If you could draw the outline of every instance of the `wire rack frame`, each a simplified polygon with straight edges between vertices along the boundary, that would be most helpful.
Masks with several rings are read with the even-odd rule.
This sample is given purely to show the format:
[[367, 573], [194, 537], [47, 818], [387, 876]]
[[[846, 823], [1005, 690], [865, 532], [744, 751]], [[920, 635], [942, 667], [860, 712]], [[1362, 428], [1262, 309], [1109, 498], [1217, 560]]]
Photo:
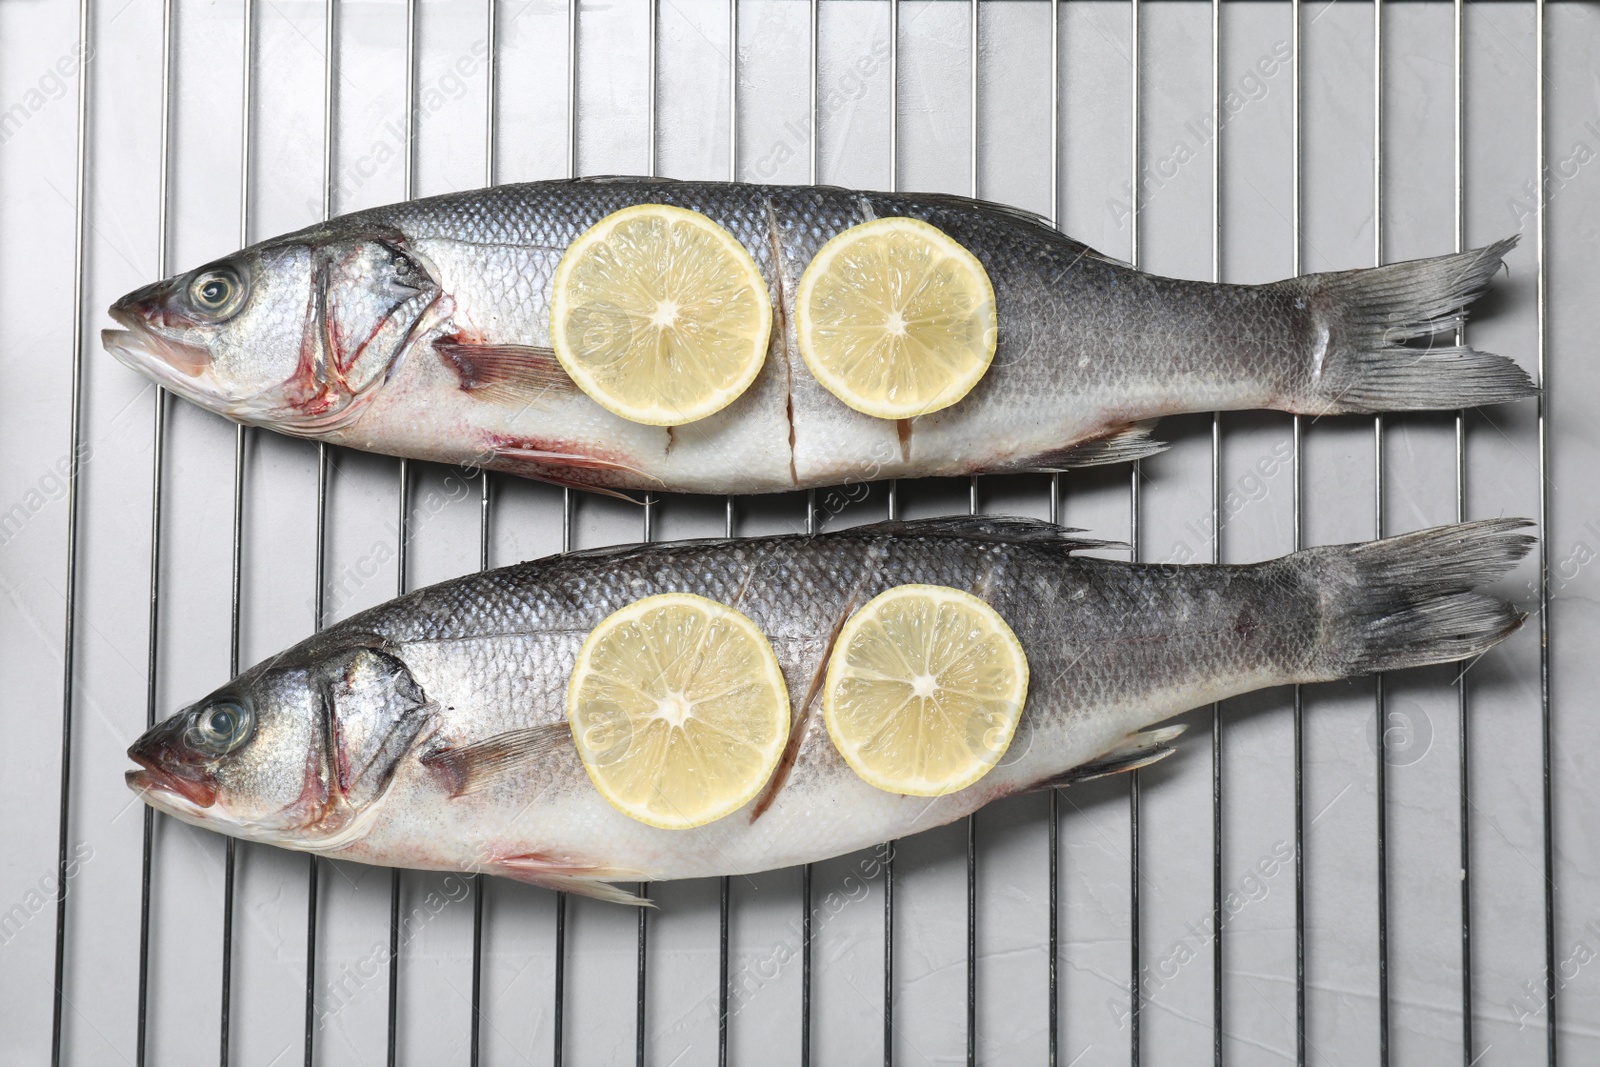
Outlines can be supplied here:
[[[77, 77], [71, 429], [73, 463], [68, 481], [58, 858], [54, 945], [52, 1064], [66, 1063], [62, 1040], [71, 910], [65, 889], [69, 875], [79, 575], [77, 541], [81, 500], [77, 455], [82, 438], [91, 65], [83, 63]], [[1557, 968], [1551, 749], [1549, 555], [1542, 535], [1549, 521], [1548, 426], [1543, 396], [1537, 416], [1540, 539], [1538, 553], [1539, 692], [1546, 1060], [1557, 1063]], [[1482, 1055], [1474, 1040], [1469, 692], [1464, 671], [1457, 680], [1459, 745], [1461, 1057], [1468, 1067]], [[1211, 708], [1213, 1058], [1224, 1061], [1224, 722], [1220, 705]], [[1293, 700], [1296, 1061], [1307, 1064], [1306, 1001], [1304, 706], [1297, 686]], [[159, 388], [153, 405], [147, 724], [156, 720], [168, 401]], [[1387, 811], [1383, 732], [1384, 680], [1376, 679], [1377, 893], [1378, 1062], [1389, 1062]], [[1062, 1049], [1059, 1016], [1060, 796], [1050, 796], [1048, 827], [1048, 987], [1035, 993], [1048, 1020], [1048, 1057], [1055, 1065]], [[1139, 1064], [1144, 953], [1140, 932], [1140, 780], [1129, 775], [1130, 1062]], [[174, 0], [163, 0], [157, 274], [168, 272]], [[1373, 4], [1373, 262], [1384, 262], [1384, 0]], [[1462, 0], [1447, 0], [1453, 8], [1454, 237], [1457, 250], [1464, 248], [1466, 83]], [[322, 217], [337, 213], [333, 136], [337, 104], [338, 0], [325, 0]], [[1132, 196], [1129, 259], [1140, 263], [1141, 92], [1148, 75], [1139, 62], [1141, 0], [1129, 0]], [[966, 1063], [977, 1063], [977, 815], [966, 823]], [[240, 426], [235, 439], [231, 529], [230, 672], [238, 673], [247, 430]], [[154, 813], [143, 815], [136, 1063], [146, 1062]], [[251, 134], [256, 22], [253, 0], [245, 0], [239, 243], [251, 241]], [[883, 1063], [896, 1063], [894, 873], [890, 851], [883, 878]], [[1302, 263], [1302, 4], [1286, 0], [1293, 20], [1294, 265]], [[229, 1063], [235, 842], [227, 840], [217, 1059]], [[308, 861], [304, 1063], [315, 1063], [318, 860]], [[977, 0], [969, 0], [970, 192], [979, 196], [981, 13]], [[566, 37], [568, 174], [577, 175], [579, 137], [577, 70], [582, 21], [577, 0], [568, 0]], [[889, 188], [899, 187], [900, 1], [885, 0], [890, 31]], [[484, 13], [489, 49], [484, 181], [497, 182], [497, 0], [487, 0]], [[400, 902], [405, 874], [391, 873], [387, 1062], [397, 1063]], [[1548, 389], [1545, 186], [1537, 184], [1537, 380]], [[1059, 205], [1060, 3], [1050, 0], [1051, 205]], [[323, 622], [328, 501], [329, 448], [317, 446], [315, 621]], [[728, 1063], [729, 880], [720, 883], [717, 1063]], [[803, 874], [800, 1061], [811, 1062], [811, 870]], [[1545, 1], [1530, 0], [1535, 20], [1535, 141], [1539, 174], [1546, 171]], [[563, 1063], [563, 1021], [572, 1007], [565, 999], [565, 901], [556, 896], [552, 1062]], [[482, 878], [474, 877], [470, 1062], [479, 1062], [483, 925]], [[822, 4], [809, 0], [810, 178], [818, 180], [818, 46]], [[1212, 278], [1222, 280], [1224, 138], [1212, 140]], [[638, 915], [635, 1060], [646, 1062], [647, 913]], [[1209, 424], [1212, 557], [1220, 559], [1222, 414]], [[1211, 100], [1214, 118], [1221, 118], [1222, 0], [1188, 0], [1209, 5]], [[739, 51], [728, 49], [729, 177], [739, 179]], [[395, 588], [406, 589], [411, 467], [397, 461], [400, 537]], [[1383, 417], [1374, 418], [1373, 535], [1384, 534], [1385, 436]], [[650, 0], [649, 170], [656, 171], [657, 0]], [[405, 97], [410, 115], [417, 64], [416, 0], [405, 0]], [[1292, 418], [1294, 545], [1302, 544], [1302, 421]], [[1465, 516], [1467, 484], [1466, 413], [1455, 416], [1455, 509]], [[480, 568], [490, 566], [494, 480], [483, 475], [480, 502]], [[1128, 489], [1131, 558], [1139, 559], [1141, 471], [1135, 464]], [[89, 0], [79, 0], [79, 49], [88, 50], [96, 14]], [[572, 547], [575, 493], [562, 491], [562, 549]], [[414, 129], [405, 140], [404, 196], [414, 193]], [[1057, 519], [1066, 487], [1058, 475], [1049, 479], [1049, 516]], [[728, 0], [728, 40], [740, 41], [739, 0]], [[641, 511], [643, 539], [656, 535], [652, 501]], [[805, 500], [804, 528], [818, 528], [815, 493]], [[736, 501], [725, 500], [726, 533], [736, 533]], [[967, 500], [972, 513], [981, 508], [979, 482], [972, 480]], [[897, 486], [885, 496], [890, 518], [900, 514]]]

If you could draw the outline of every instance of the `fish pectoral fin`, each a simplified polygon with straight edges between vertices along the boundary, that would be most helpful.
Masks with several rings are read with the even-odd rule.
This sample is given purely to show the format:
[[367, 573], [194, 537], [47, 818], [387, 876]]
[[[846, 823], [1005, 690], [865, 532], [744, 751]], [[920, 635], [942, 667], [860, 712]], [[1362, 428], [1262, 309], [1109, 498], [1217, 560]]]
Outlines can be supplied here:
[[1018, 462], [1014, 469], [1031, 472], [1052, 473], [1088, 467], [1114, 464], [1147, 458], [1168, 449], [1169, 444], [1151, 438], [1156, 420], [1147, 420], [1122, 426], [1103, 436], [1039, 454]]
[[538, 399], [548, 393], [572, 393], [578, 388], [550, 349], [531, 345], [473, 343], [441, 338], [433, 343], [434, 350], [443, 364], [456, 374], [463, 392], [474, 398], [494, 403], [517, 405]]
[[439, 781], [452, 799], [481, 790], [501, 776], [542, 758], [560, 748], [571, 744], [571, 732], [567, 722], [563, 721], [506, 732], [463, 746], [438, 745], [420, 757], [420, 761]]
[[1099, 778], [1146, 767], [1172, 755], [1177, 750], [1169, 744], [1187, 729], [1186, 723], [1130, 734], [1110, 750], [1095, 759], [1040, 782], [1036, 789], [1060, 788]]
[[538, 853], [526, 853], [510, 855], [495, 855], [485, 867], [487, 872], [551, 890], [589, 897], [594, 899], [640, 907], [655, 907], [651, 898], [629, 892], [609, 883], [615, 880], [637, 880], [636, 873], [610, 868], [567, 863]]

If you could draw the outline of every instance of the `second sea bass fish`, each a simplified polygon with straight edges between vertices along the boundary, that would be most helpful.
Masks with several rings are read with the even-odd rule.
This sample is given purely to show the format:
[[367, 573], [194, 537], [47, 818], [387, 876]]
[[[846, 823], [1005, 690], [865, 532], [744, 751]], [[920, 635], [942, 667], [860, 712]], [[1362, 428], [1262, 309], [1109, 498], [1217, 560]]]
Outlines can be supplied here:
[[[606, 883], [755, 872], [832, 857], [950, 822], [998, 798], [1148, 764], [1170, 753], [1175, 727], [1150, 727], [1177, 713], [1250, 690], [1474, 658], [1516, 629], [1524, 616], [1476, 588], [1504, 574], [1533, 544], [1520, 520], [1490, 520], [1360, 544], [1315, 548], [1256, 565], [1140, 565], [1074, 556], [1078, 543], [1054, 525], [1030, 520], [964, 518], [871, 526], [823, 535], [631, 546], [560, 556], [457, 578], [336, 623], [155, 726], [133, 745], [128, 781], [149, 803], [190, 823], [248, 839], [380, 865], [492, 873], [570, 891], [635, 900]], [[727, 817], [691, 830], [660, 829], [629, 818], [602, 798], [581, 763], [565, 714], [569, 676], [585, 637], [612, 612], [652, 594], [691, 591], [743, 612], [770, 641], [790, 691], [793, 729], [776, 771], [757, 797]], [[820, 680], [842, 623], [875, 595], [907, 582], [952, 586], [986, 599], [1013, 629], [1030, 662], [1030, 686], [1016, 736], [997, 766], [971, 786], [938, 798], [896, 795], [867, 784], [848, 767], [822, 723]]]
[[[1403, 342], [1451, 329], [1496, 272], [1512, 240], [1456, 255], [1252, 286], [1155, 277], [1103, 256], [1025, 211], [950, 195], [863, 193], [840, 189], [592, 178], [503, 186], [364, 210], [273, 240], [127, 295], [110, 310], [124, 330], [105, 330], [104, 343], [118, 358], [187, 399], [239, 421], [369, 451], [498, 470], [570, 485], [612, 489], [756, 493], [887, 478], [1055, 470], [1132, 459], [1158, 450], [1145, 421], [1176, 413], [1265, 408], [1311, 415], [1473, 407], [1518, 399], [1535, 391], [1529, 377], [1508, 359], [1448, 344], [1420, 350]], [[775, 310], [768, 357], [758, 378], [740, 398], [714, 415], [677, 428], [635, 424], [605, 410], [576, 388], [549, 351], [552, 274], [569, 243], [612, 211], [649, 202], [698, 210], [728, 230], [756, 260]], [[992, 367], [967, 397], [949, 408], [907, 420], [876, 419], [849, 408], [813, 378], [797, 348], [793, 301], [802, 273], [825, 241], [855, 224], [888, 215], [922, 219], [958, 240], [983, 263], [997, 296], [998, 346]], [[615, 308], [594, 317], [595, 330], [630, 329]]]

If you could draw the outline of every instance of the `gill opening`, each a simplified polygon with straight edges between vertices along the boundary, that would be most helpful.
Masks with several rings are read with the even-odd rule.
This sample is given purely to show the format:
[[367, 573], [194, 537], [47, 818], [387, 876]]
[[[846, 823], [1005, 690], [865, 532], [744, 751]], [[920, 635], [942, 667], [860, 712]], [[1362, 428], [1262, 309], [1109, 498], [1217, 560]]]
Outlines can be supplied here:
[[317, 395], [324, 395], [328, 392], [330, 384], [328, 373], [329, 362], [328, 355], [336, 344], [327, 312], [329, 277], [327, 259], [319, 257], [313, 289], [313, 296], [315, 303], [315, 331], [319, 343], [313, 346], [311, 366], [312, 378], [319, 387]]

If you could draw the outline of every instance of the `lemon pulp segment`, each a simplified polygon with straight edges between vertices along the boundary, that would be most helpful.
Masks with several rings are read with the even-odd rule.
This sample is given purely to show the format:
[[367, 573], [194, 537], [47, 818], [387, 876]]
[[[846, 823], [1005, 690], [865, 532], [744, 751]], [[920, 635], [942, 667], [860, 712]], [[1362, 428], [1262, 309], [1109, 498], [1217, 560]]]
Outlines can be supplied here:
[[801, 353], [816, 379], [851, 408], [877, 417], [899, 419], [929, 413], [957, 403], [979, 382], [992, 362], [998, 337], [994, 290], [981, 263], [966, 248], [934, 226], [913, 218], [889, 217], [858, 224], [828, 240], [804, 271], [796, 296], [797, 337]]
[[827, 668], [824, 689], [824, 721], [836, 747], [856, 773], [874, 787], [901, 794], [937, 797], [975, 783], [996, 764], [1011, 742], [1027, 696], [1028, 662], [1013, 631], [990, 605], [967, 592], [940, 586], [905, 584], [880, 594], [855, 613], [841, 630]]
[[661, 204], [639, 204], [619, 210], [598, 221], [568, 247], [554, 273], [551, 301], [551, 343], [556, 356], [577, 385], [601, 406], [630, 421], [656, 425], [680, 425], [709, 416], [735, 400], [756, 379], [767, 353], [773, 315], [767, 287], [753, 258], [724, 228], [701, 213]]
[[772, 647], [756, 625], [739, 611], [688, 592], [649, 596], [611, 614], [583, 642], [568, 687], [568, 716], [579, 754], [594, 785], [619, 810], [650, 825], [673, 829], [696, 827], [730, 814], [752, 799], [773, 773], [786, 742], [791, 718], [788, 691]]

